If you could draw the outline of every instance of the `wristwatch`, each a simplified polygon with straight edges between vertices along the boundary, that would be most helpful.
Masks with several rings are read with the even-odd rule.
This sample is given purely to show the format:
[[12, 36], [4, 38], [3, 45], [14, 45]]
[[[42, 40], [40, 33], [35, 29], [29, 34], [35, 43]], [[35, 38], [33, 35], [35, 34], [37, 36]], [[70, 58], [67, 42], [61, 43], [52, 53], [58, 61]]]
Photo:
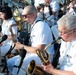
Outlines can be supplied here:
[[21, 49], [24, 49], [24, 45], [22, 45]]

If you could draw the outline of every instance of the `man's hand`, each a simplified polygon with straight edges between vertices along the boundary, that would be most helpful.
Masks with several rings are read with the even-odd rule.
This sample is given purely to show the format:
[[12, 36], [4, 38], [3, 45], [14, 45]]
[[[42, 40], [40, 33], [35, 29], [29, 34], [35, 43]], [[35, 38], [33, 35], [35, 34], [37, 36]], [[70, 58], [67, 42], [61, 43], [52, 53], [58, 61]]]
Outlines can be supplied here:
[[1, 47], [3, 45], [3, 41], [0, 45]]
[[20, 42], [16, 42], [15, 45], [16, 43], [15, 48], [15, 49], [19, 49], [17, 50], [21, 49], [22, 45]]
[[42, 64], [43, 69], [47, 72], [51, 74], [52, 70], [54, 70], [54, 68], [51, 63], [47, 65], [44, 65]]

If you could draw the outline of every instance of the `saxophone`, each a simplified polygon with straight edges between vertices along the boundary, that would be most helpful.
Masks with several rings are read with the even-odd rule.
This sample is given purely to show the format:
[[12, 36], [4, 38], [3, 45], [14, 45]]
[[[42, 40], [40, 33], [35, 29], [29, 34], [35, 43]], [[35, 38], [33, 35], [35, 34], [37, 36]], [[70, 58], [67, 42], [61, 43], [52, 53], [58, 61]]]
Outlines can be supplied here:
[[[12, 24], [9, 28], [9, 30], [11, 33], [12, 38], [13, 42], [16, 42], [17, 41], [15, 35], [13, 34], [12, 27], [14, 26], [18, 26], [16, 24]], [[9, 58], [15, 55], [9, 51], [11, 50], [9, 50], [7, 54], [7, 58]], [[11, 45], [10, 49], [12, 49], [12, 51], [15, 46], [15, 43], [13, 47]]]
[[[41, 68], [43, 67], [38, 66], [33, 59], [28, 66], [27, 69], [27, 75], [50, 75], [50, 74], [46, 72]], [[37, 54], [40, 58], [43, 64], [45, 65], [49, 64], [49, 59], [50, 57], [48, 51], [47, 53], [47, 49], [52, 45], [55, 44], [55, 43], [60, 41], [61, 37], [60, 37], [54, 41], [50, 44], [46, 46], [44, 50], [37, 50], [36, 52]]]
[[9, 30], [10, 30], [13, 41], [14, 42], [16, 42], [17, 41], [15, 36], [14, 35], [12, 29], [13, 26], [17, 26], [18, 25], [14, 24], [10, 26]]

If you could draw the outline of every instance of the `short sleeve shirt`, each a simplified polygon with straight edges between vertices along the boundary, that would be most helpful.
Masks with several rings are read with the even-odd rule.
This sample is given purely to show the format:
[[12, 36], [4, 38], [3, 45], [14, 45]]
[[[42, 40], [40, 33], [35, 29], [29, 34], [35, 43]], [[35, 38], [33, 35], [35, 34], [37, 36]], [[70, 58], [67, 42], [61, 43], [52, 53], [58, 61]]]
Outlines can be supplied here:
[[[35, 22], [37, 23], [34, 24], [34, 26], [32, 25], [33, 26], [31, 32], [31, 39], [30, 37], [31, 41], [31, 45], [34, 47], [38, 46], [36, 45], [45, 44], [47, 46], [49, 44], [53, 41], [51, 30], [50, 28], [45, 22], [41, 21], [36, 22], [38, 20], [40, 19], [38, 17]], [[54, 53], [53, 49], [54, 51], [53, 46], [49, 47], [48, 50], [52, 53]]]
[[76, 73], [76, 49], [75, 51], [76, 47], [76, 38], [71, 42], [62, 42], [60, 50], [60, 59], [59, 57], [60, 69], [63, 70], [72, 71]]
[[59, 4], [57, 4], [59, 3], [53, 0], [52, 1], [50, 4], [50, 6], [54, 12], [57, 12], [60, 8]]

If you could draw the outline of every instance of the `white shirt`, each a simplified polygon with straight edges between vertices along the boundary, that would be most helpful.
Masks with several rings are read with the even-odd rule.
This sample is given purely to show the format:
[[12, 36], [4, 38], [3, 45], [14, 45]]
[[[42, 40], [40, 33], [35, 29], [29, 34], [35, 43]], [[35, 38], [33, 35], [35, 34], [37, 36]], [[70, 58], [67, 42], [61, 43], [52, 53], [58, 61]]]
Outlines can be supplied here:
[[54, 17], [54, 15], [50, 15], [50, 13], [51, 7], [49, 11], [49, 9], [50, 8], [45, 6], [44, 9], [44, 16], [45, 20], [49, 26], [53, 26], [55, 22]]
[[[35, 47], [40, 44], [45, 44], [46, 46], [52, 42], [53, 41], [52, 34], [50, 28], [45, 22], [39, 21], [37, 20], [41, 20], [38, 18], [37, 18], [34, 23], [36, 24], [31, 25], [33, 26], [31, 32], [31, 46], [34, 47]], [[48, 50], [52, 55], [54, 52], [54, 50], [52, 46], [51, 45], [48, 49]], [[37, 24], [36, 21], [38, 21]]]
[[52, 0], [50, 4], [50, 8], [51, 7], [53, 12], [56, 12], [55, 15], [54, 15], [56, 20], [58, 20], [58, 11], [60, 10], [60, 6], [59, 6], [58, 2], [57, 2], [54, 0]]
[[60, 59], [59, 57], [60, 69], [63, 70], [72, 71], [76, 73], [76, 38], [71, 42], [63, 42], [63, 40], [61, 45], [60, 52]]
[[[68, 14], [76, 15], [76, 9], [75, 12], [73, 7], [69, 7], [71, 8], [67, 11], [67, 15]], [[73, 6], [76, 7], [76, 4]]]
[[[5, 23], [3, 20], [2, 29], [2, 33], [3, 35], [7, 35], [7, 36], [11, 35], [10, 28], [11, 25], [16, 24], [14, 20], [12, 19], [8, 19]], [[13, 40], [10, 40], [6, 39], [3, 44], [0, 48], [1, 54], [1, 56], [4, 56], [10, 49], [11, 44], [12, 46]], [[17, 26], [13, 26], [12, 29], [13, 34], [16, 34], [17, 36]], [[15, 52], [13, 49], [12, 52]]]
[[39, 6], [39, 4], [44, 3], [45, 3], [44, 0], [34, 0], [35, 4], [34, 2], [35, 7]]
[[[14, 20], [12, 19], [7, 20], [5, 23], [3, 21], [2, 28], [2, 33], [3, 35], [7, 35], [7, 36], [11, 35], [10, 28], [11, 25], [16, 24]], [[17, 31], [17, 26], [13, 26], [12, 28], [13, 34], [16, 34], [16, 36], [18, 32]], [[10, 40], [6, 40], [7, 43], [10, 44], [13, 42]]]
[[59, 2], [57, 2], [53, 0], [52, 0], [50, 4], [50, 6], [54, 12], [57, 12], [60, 8], [60, 7], [58, 3]]
[[74, 15], [72, 14], [76, 14], [75, 13], [73, 8], [70, 8], [68, 12], [68, 13]]

